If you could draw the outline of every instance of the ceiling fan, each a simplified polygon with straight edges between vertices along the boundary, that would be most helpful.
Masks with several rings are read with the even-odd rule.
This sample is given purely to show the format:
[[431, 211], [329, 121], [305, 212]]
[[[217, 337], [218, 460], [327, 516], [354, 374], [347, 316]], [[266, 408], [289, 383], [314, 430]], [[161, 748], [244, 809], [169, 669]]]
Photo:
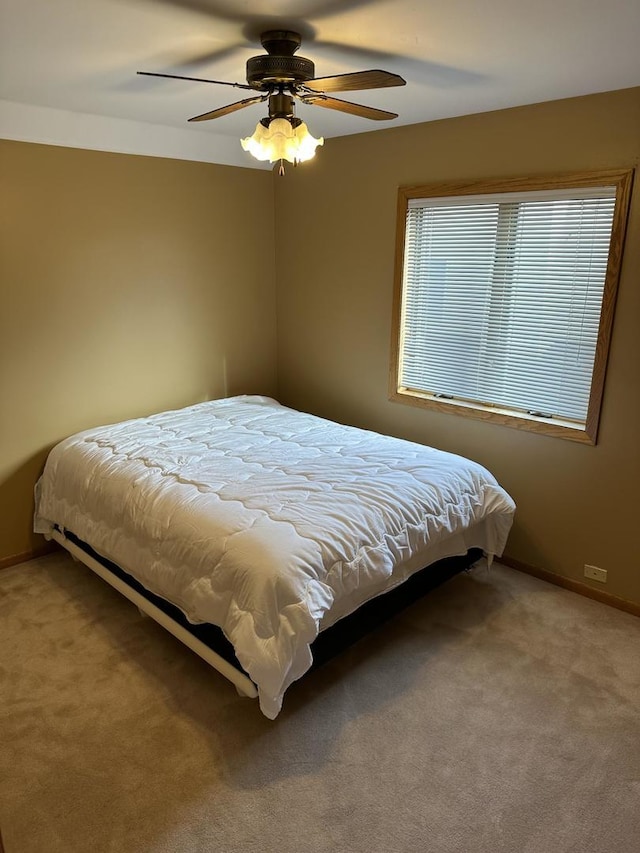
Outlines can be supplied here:
[[402, 86], [407, 82], [398, 74], [376, 69], [315, 78], [315, 65], [309, 58], [295, 55], [301, 44], [301, 34], [288, 30], [268, 30], [261, 34], [260, 41], [267, 53], [251, 57], [246, 64], [246, 84], [154, 72], [136, 72], [141, 75], [210, 83], [255, 91], [256, 95], [190, 118], [190, 122], [217, 119], [256, 103], [268, 101], [269, 116], [260, 121], [253, 136], [242, 140], [242, 146], [260, 160], [286, 160], [296, 163], [314, 156], [316, 146], [323, 143], [322, 139], [316, 140], [310, 135], [304, 123], [294, 115], [294, 101], [335, 110], [372, 120], [388, 120], [398, 117], [395, 113], [332, 97], [329, 93]]

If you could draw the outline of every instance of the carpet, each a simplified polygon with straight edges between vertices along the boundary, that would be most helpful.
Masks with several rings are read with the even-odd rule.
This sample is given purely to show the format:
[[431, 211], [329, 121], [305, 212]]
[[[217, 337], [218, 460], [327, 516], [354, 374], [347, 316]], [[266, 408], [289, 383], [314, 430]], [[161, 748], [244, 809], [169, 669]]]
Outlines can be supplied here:
[[498, 565], [457, 576], [291, 688], [276, 722], [262, 717], [256, 702], [240, 698], [223, 678], [84, 567], [60, 552], [0, 572], [0, 821], [6, 853], [277, 853], [409, 853], [633, 853], [640, 838], [640, 619]]

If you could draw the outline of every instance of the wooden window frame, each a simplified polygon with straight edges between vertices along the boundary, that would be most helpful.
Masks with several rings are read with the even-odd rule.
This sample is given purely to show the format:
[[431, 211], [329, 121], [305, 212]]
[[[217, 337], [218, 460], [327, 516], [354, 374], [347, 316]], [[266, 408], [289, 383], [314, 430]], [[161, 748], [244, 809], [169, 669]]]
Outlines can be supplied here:
[[[451, 182], [399, 188], [398, 192], [395, 261], [389, 394], [390, 400], [441, 412], [465, 416], [519, 429], [594, 445], [597, 437], [624, 245], [634, 169], [574, 173], [561, 175], [492, 180]], [[551, 420], [503, 408], [458, 400], [453, 401], [438, 399], [432, 394], [404, 388], [399, 384], [403, 335], [402, 322], [403, 300], [403, 280], [407, 211], [410, 199], [423, 198], [456, 197], [564, 189], [579, 189], [600, 186], [616, 186], [616, 197], [611, 238], [585, 429], [559, 419]]]

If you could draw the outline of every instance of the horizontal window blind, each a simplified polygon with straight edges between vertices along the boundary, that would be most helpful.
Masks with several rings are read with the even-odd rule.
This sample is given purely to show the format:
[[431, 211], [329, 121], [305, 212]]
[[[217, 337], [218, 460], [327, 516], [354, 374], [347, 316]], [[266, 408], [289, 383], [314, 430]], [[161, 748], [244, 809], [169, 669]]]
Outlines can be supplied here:
[[586, 420], [611, 237], [616, 195], [615, 187], [592, 188], [437, 199], [411, 199], [407, 213], [403, 275], [402, 327], [399, 384], [409, 390], [569, 420], [583, 426]]

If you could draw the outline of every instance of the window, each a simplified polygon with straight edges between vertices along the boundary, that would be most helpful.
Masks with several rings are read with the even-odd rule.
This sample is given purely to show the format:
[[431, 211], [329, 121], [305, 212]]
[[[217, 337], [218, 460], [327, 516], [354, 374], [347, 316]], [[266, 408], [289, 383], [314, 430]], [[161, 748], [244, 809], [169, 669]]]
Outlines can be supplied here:
[[391, 386], [391, 399], [490, 420], [525, 429], [595, 444], [631, 184], [632, 171], [513, 181], [400, 189], [399, 195]]

